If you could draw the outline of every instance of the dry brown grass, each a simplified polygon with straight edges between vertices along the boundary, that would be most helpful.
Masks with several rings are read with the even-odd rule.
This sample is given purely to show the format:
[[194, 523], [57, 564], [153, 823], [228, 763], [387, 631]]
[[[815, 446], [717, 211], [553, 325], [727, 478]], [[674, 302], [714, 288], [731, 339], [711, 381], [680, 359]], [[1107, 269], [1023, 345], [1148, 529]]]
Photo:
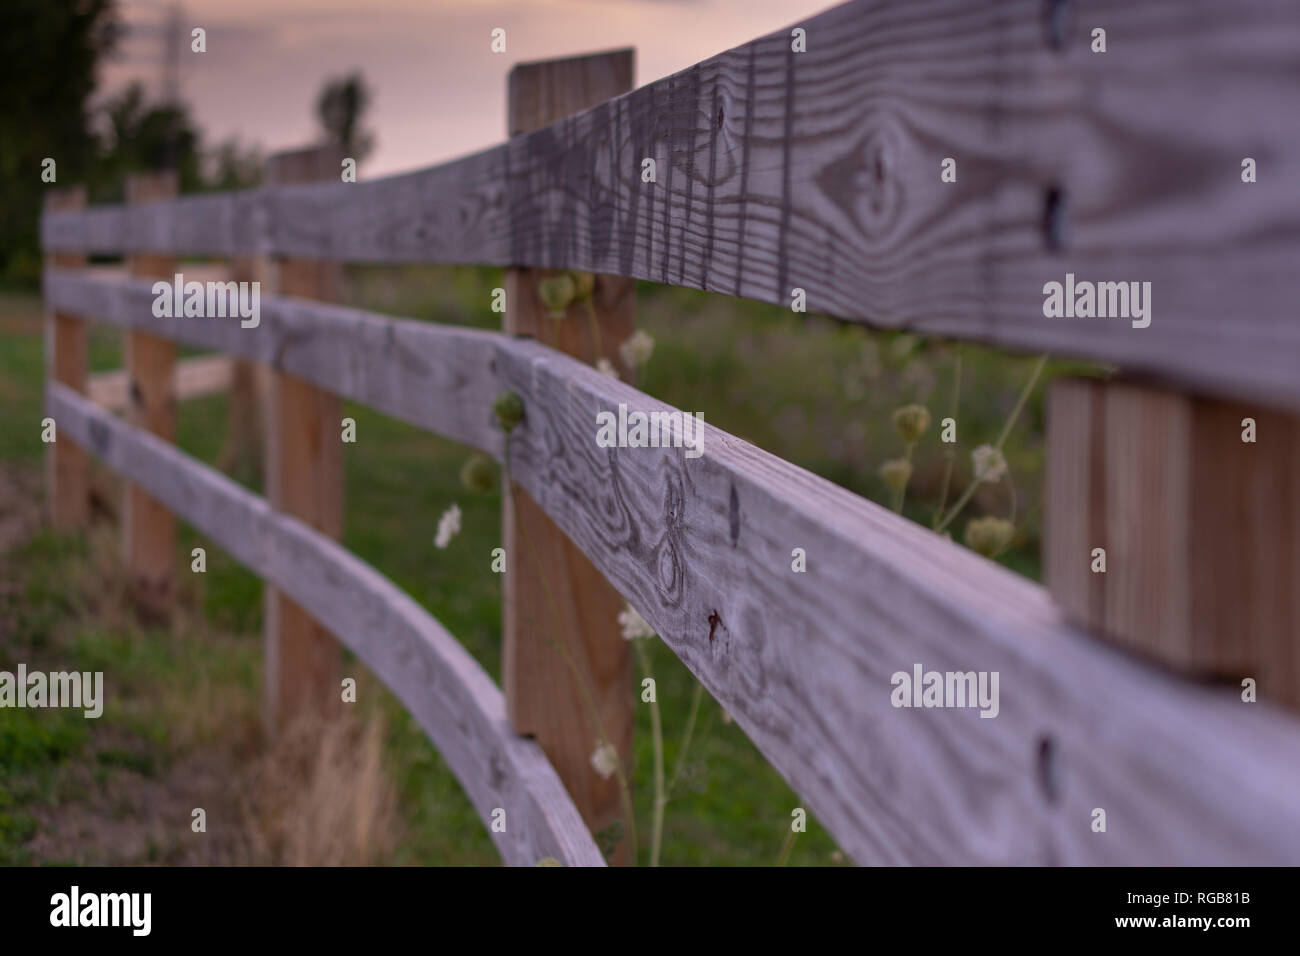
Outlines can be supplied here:
[[363, 720], [350, 710], [327, 722], [300, 722], [283, 735], [252, 767], [243, 804], [248, 862], [257, 864], [307, 866], [374, 865], [386, 863], [396, 846], [396, 796], [383, 762], [384, 724], [379, 714], [373, 711]]

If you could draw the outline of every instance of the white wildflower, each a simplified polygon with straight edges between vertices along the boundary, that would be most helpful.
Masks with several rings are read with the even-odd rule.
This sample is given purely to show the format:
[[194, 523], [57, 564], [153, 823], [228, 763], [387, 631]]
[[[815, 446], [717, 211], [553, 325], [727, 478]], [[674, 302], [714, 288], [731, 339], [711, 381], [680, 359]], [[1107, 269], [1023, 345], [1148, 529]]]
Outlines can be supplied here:
[[616, 771], [618, 767], [618, 755], [614, 745], [607, 743], [600, 743], [591, 755], [590, 762], [593, 768], [602, 779], [609, 779]]
[[992, 445], [985, 444], [977, 447], [972, 452], [972, 460], [974, 471], [974, 476], [977, 482], [996, 483], [1007, 473], [1007, 463], [1001, 451]]
[[621, 628], [623, 638], [629, 640], [652, 637], [654, 636], [654, 631], [642, 615], [629, 604], [624, 611], [618, 613], [618, 622]]
[[619, 374], [610, 360], [604, 357], [600, 357], [597, 361], [595, 367], [600, 373], [616, 379], [620, 378]]
[[435, 546], [440, 549], [446, 548], [450, 541], [461, 530], [461, 510], [454, 502], [440, 517], [435, 539]]
[[631, 368], [636, 368], [647, 363], [652, 355], [655, 343], [653, 337], [643, 330], [638, 329], [626, 340], [618, 348], [625, 365]]

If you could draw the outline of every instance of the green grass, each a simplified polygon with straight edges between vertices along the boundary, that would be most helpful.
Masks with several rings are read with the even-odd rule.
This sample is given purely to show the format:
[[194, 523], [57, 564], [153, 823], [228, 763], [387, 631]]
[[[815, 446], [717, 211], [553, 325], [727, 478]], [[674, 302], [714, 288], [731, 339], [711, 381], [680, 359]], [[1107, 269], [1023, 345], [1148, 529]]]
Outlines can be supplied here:
[[[930, 407], [935, 425], [918, 446], [906, 515], [929, 526], [944, 466], [937, 423], [949, 413], [955, 347], [896, 333], [874, 333], [773, 307], [643, 284], [639, 291], [639, 324], [656, 338], [656, 349], [638, 387], [875, 501], [888, 500], [876, 468], [903, 450], [889, 417], [898, 405], [917, 400]], [[349, 402], [346, 413], [357, 420], [357, 443], [346, 447], [346, 547], [378, 569], [436, 616], [500, 682], [501, 581], [489, 568], [489, 554], [500, 542], [500, 496], [466, 492], [457, 477], [468, 450]], [[685, 781], [668, 808], [662, 859], [668, 865], [770, 865], [776, 860], [798, 798], [715, 702], [705, 698]], [[263, 585], [221, 550], [181, 524], [177, 566], [188, 570], [191, 547], [208, 548], [208, 573], [195, 582], [197, 605], [212, 627], [246, 637], [208, 652], [155, 635], [147, 640], [84, 626], [70, 650], [81, 668], [109, 670], [137, 693], [159, 683], [182, 684], [215, 673], [257, 691]], [[47, 711], [23, 724], [0, 711], [0, 756], [12, 752], [26, 782], [19, 788], [0, 770], [0, 862], [20, 860], [34, 823], [25, 802], [54, 791], [54, 770], [92, 747], [98, 767], [158, 775], [167, 766], [166, 730], [148, 710], [115, 718], [134, 741], [157, 741], [158, 753], [93, 743], [100, 728]], [[486, 832], [443, 761], [395, 700], [378, 690], [389, 724], [389, 766], [400, 798], [404, 835], [394, 863], [493, 863], [498, 860]], [[502, 282], [497, 269], [352, 269], [352, 304], [401, 315], [495, 329], [501, 318], [489, 310], [491, 289]], [[957, 418], [959, 443], [950, 504], [969, 481], [971, 448], [995, 440], [1034, 360], [963, 346], [963, 389]], [[33, 467], [40, 461], [40, 326], [17, 330], [5, 330], [0, 382], [6, 410], [0, 430], [0, 458]], [[85, 558], [83, 542], [43, 533], [20, 554], [28, 590], [11, 608], [23, 646], [38, 654], [45, 636], [77, 612], [59, 597], [58, 576]], [[1029, 577], [1038, 577], [1043, 419], [1040, 387], [1005, 447], [1017, 491], [1017, 537], [1001, 561]], [[671, 769], [695, 680], [661, 641], [651, 647]], [[178, 446], [208, 463], [216, 461], [226, 435], [226, 398], [215, 396], [181, 403]], [[637, 705], [635, 796], [643, 859], [648, 849], [652, 792], [649, 707]], [[835, 844], [813, 817], [794, 847], [791, 865], [831, 863]], [[1011, 501], [1006, 483], [981, 489], [952, 531], [958, 541], [967, 517], [1008, 513]], [[462, 531], [445, 551], [432, 546], [438, 518], [454, 501], [463, 511]], [[91, 354], [95, 369], [120, 364], [120, 342], [112, 330], [95, 332]], [[33, 312], [33, 300], [0, 295], [0, 316]]]

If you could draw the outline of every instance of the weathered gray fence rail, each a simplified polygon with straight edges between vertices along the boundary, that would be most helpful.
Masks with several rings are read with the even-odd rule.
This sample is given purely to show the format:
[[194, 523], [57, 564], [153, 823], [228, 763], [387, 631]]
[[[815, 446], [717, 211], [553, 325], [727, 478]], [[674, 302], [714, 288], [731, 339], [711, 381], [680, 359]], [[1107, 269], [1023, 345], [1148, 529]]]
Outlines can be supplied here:
[[[49, 214], [43, 223], [46, 249], [112, 253], [146, 249], [188, 255], [264, 254], [357, 261], [527, 265], [617, 274], [789, 305], [792, 287], [806, 290], [809, 309], [846, 319], [1106, 361], [1213, 392], [1244, 395], [1299, 409], [1300, 301], [1300, 155], [1288, 117], [1300, 78], [1300, 14], [1292, 0], [1158, 0], [1079, 3], [861, 0], [806, 20], [807, 53], [792, 53], [789, 30], [762, 38], [558, 123], [454, 163], [367, 183], [289, 187], [187, 198], [168, 203]], [[1044, 320], [1042, 286], [1070, 271], [1081, 279], [1151, 281], [1155, 312], [1149, 329], [1103, 320]], [[1089, 52], [1091, 28], [1104, 26], [1112, 44], [1104, 55]], [[1065, 9], [1065, 32], [1055, 41], [1045, 10]], [[1259, 162], [1258, 182], [1242, 183], [1240, 165], [1247, 156]], [[940, 182], [941, 162], [957, 159], [957, 182]], [[657, 161], [657, 182], [642, 183], [643, 158]]]

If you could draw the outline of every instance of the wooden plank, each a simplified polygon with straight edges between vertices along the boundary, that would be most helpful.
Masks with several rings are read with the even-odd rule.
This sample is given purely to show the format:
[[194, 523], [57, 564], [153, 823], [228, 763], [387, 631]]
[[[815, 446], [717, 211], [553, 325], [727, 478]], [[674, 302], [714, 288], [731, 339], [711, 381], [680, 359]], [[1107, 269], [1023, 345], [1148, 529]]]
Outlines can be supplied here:
[[[858, 0], [805, 20], [807, 52], [795, 54], [785, 29], [494, 149], [428, 170], [363, 183], [296, 187], [184, 200], [165, 211], [100, 210], [44, 217], [46, 248], [121, 249], [165, 240], [178, 250], [227, 255], [248, 251], [360, 261], [474, 263], [572, 269], [634, 277], [789, 305], [792, 287], [806, 289], [808, 309], [851, 320], [1113, 363], [1208, 392], [1300, 409], [1300, 324], [1293, 321], [1300, 294], [1300, 155], [1291, 126], [1276, 122], [1280, 93], [1300, 82], [1300, 21], [1290, 0], [1242, 0], [1229, 10], [1216, 0], [1096, 0], [1052, 42], [1039, 0], [974, 5], [950, 0]], [[1152, 325], [1138, 330], [1122, 319], [1044, 319], [1042, 288], [1071, 272], [1083, 280], [1152, 282]], [[1113, 49], [1090, 53], [1090, 30], [1102, 23]], [[1240, 162], [1248, 155], [1258, 162], [1258, 182], [1242, 183]], [[640, 181], [644, 157], [657, 159], [657, 183]], [[940, 182], [940, 162], [957, 160], [957, 182]]]
[[[174, 516], [139, 487], [126, 482], [123, 487], [122, 540], [131, 596], [140, 614], [148, 620], [166, 620], [174, 598], [176, 553]], [[125, 364], [129, 382], [129, 400], [126, 407], [127, 420], [167, 441], [174, 441], [176, 428], [176, 350], [173, 341], [133, 329], [125, 338]], [[174, 197], [178, 190], [178, 174], [174, 171], [133, 174], [126, 179], [126, 197], [129, 204], [147, 204]], [[126, 263], [129, 274], [138, 277], [173, 279], [176, 261], [158, 249], [130, 254]]]
[[[54, 526], [65, 529], [84, 526], [89, 518], [88, 466], [84, 450], [72, 443], [60, 443], [57, 439], [45, 447], [45, 490], [50, 519]], [[60, 382], [83, 394], [87, 389], [88, 345], [85, 322], [72, 315], [57, 310], [47, 302], [45, 321], [45, 373], [47, 381]], [[45, 196], [45, 210], [56, 211], [83, 209], [86, 203], [86, 190], [84, 186], [51, 190]], [[45, 254], [45, 268], [77, 269], [86, 265], [86, 254], [72, 251]]]
[[1091, 570], [1094, 560], [1093, 549], [1100, 546], [1106, 530], [1098, 524], [1104, 517], [1105, 474], [1100, 450], [1104, 437], [1104, 395], [1087, 380], [1060, 378], [1050, 384], [1047, 403], [1047, 435], [1072, 437], [1048, 441], [1044, 485], [1050, 518], [1043, 525], [1042, 563], [1054, 598], [1066, 614], [1080, 621], [1100, 621], [1104, 619], [1104, 578]]
[[190, 345], [217, 350], [267, 365], [372, 407], [388, 415], [500, 457], [503, 441], [488, 410], [500, 387], [490, 368], [500, 334], [386, 316], [331, 304], [263, 294], [259, 325], [245, 329], [237, 319], [204, 318], [173, 319], [153, 317], [151, 282], [82, 277], [70, 271], [48, 270], [44, 276], [44, 295], [51, 306], [78, 317], [130, 329], [140, 329]]
[[[1236, 683], [1253, 676], [1264, 699], [1300, 709], [1300, 685], [1293, 667], [1300, 640], [1300, 535], [1295, 534], [1300, 505], [1300, 418], [1244, 404], [1213, 401], [1127, 382], [1069, 380], [1053, 383], [1049, 427], [1045, 565], [1050, 591], [1075, 621], [1123, 645], [1188, 673], [1218, 677]], [[1092, 572], [1094, 548], [1106, 549], [1106, 573]], [[1254, 419], [1256, 442], [1242, 442], [1244, 420]], [[1099, 494], [1079, 487], [1085, 475]]]
[[1117, 384], [1104, 387], [1105, 522], [1108, 564], [1103, 601], [1106, 633], [1123, 633], [1131, 629], [1146, 636], [1162, 660], [1190, 651], [1189, 578], [1190, 495], [1187, 451], [1190, 438], [1190, 409], [1175, 394]]
[[[335, 392], [322, 389], [303, 379], [278, 369], [270, 373], [264, 451], [267, 498], [272, 508], [300, 519], [312, 528], [336, 540], [342, 537], [344, 523], [343, 486], [342, 400]], [[274, 732], [281, 732], [297, 719], [312, 719], [338, 705], [342, 660], [340, 649], [323, 624], [289, 596], [273, 588], [266, 589], [265, 639], [266, 675], [264, 687], [266, 724]], [[342, 268], [337, 263], [281, 258], [270, 265], [274, 288], [279, 293], [326, 301], [339, 297]], [[273, 184], [290, 184], [322, 178], [324, 161], [337, 155], [337, 146], [273, 155], [267, 162], [267, 180]]]
[[506, 831], [491, 834], [507, 864], [530, 866], [547, 856], [569, 865], [602, 866], [604, 860], [539, 746], [510, 732], [503, 696], [460, 643], [406, 594], [334, 542], [291, 517], [275, 513], [265, 501], [169, 445], [122, 422], [65, 387], [53, 385], [46, 392], [47, 410], [72, 439], [149, 492], [231, 553], [238, 560], [331, 623], [332, 632], [361, 658], [417, 719], [461, 783], [486, 826], [498, 806], [506, 810]]
[[[1183, 683], [1101, 644], [1067, 625], [1043, 589], [871, 503], [706, 425], [703, 457], [688, 460], [680, 448], [596, 448], [596, 414], [626, 403], [632, 410], [671, 412], [669, 407], [534, 342], [503, 345], [497, 371], [524, 400], [525, 418], [511, 443], [512, 475], [644, 616], [769, 759], [846, 851], [861, 863], [958, 864], [1155, 864], [1300, 862], [1300, 765], [1278, 753], [1296, 750], [1295, 724], [1263, 705], [1243, 705], [1236, 690]], [[937, 672], [999, 672], [999, 716], [983, 720], [969, 709], [894, 708], [892, 675], [918, 665]], [[1109, 833], [1091, 832], [1091, 811], [1106, 808]], [[791, 550], [806, 549], [808, 572], [791, 573]], [[1047, 763], [1060, 768], [1060, 779], [1046, 785]]]
[[[232, 383], [232, 362], [227, 356], [200, 356], [178, 361], [176, 367], [176, 393], [178, 400], [183, 400], [202, 397], [227, 391]], [[129, 381], [126, 371], [122, 369], [98, 373], [90, 376], [86, 393], [93, 402], [112, 410], [122, 410], [128, 405]]]
[[[617, 629], [623, 598], [525, 491], [517, 487], [503, 499], [503, 546], [510, 559], [504, 581], [503, 686], [512, 727], [538, 741], [569, 791], [590, 830], [599, 833], [621, 820], [625, 836], [630, 834], [618, 776], [600, 777], [590, 756], [602, 741], [615, 746], [625, 767], [634, 766], [633, 735], [636, 699], [632, 679], [631, 647]], [[635, 281], [605, 275], [595, 276], [590, 304], [573, 302], [562, 319], [553, 319], [538, 292], [546, 272], [511, 268], [506, 274], [505, 332], [549, 341], [565, 353], [592, 364], [602, 357], [622, 366], [617, 348], [635, 329]], [[633, 51], [621, 50], [592, 56], [518, 65], [510, 72], [507, 120], [510, 136], [536, 129], [631, 89], [633, 80]], [[637, 848], [626, 838], [618, 843], [612, 862], [623, 865], [635, 862]]]

